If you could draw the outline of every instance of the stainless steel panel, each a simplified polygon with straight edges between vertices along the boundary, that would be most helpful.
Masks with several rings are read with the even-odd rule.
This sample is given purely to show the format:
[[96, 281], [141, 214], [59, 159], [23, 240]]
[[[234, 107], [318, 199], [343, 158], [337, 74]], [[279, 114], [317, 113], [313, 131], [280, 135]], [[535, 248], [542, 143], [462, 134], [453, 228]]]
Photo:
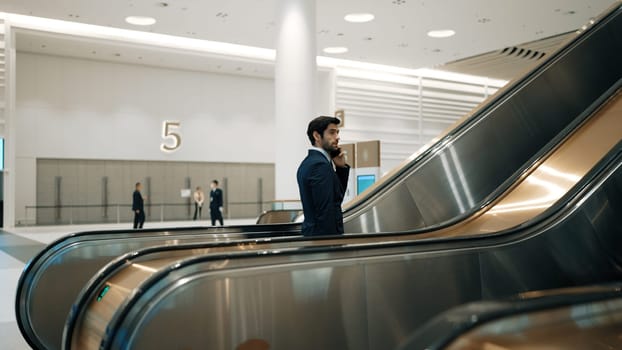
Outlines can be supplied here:
[[450, 350], [466, 350], [493, 347], [511, 350], [532, 349], [560, 349], [573, 350], [596, 349], [622, 349], [622, 298], [604, 301], [580, 304], [572, 306], [511, 316], [479, 327], [456, 340], [445, 349]]
[[[41, 253], [31, 261], [20, 278], [16, 298], [16, 313], [22, 332], [34, 348], [49, 349], [60, 349], [62, 329], [71, 306], [82, 288], [97, 271], [118, 256], [137, 250], [158, 245], [176, 245], [182, 240], [186, 241], [215, 242], [239, 241], [265, 230], [265, 226], [256, 226], [242, 227], [171, 229], [165, 231], [149, 230], [128, 234], [124, 231], [116, 232], [96, 232], [64, 238]], [[281, 235], [295, 235], [297, 231], [290, 231], [292, 226], [269, 226], [272, 234], [281, 229]]]
[[371, 233], [382, 232], [382, 228], [390, 226], [402, 231], [408, 230], [412, 229], [414, 224], [418, 227], [424, 227], [423, 217], [420, 213], [413, 196], [404, 183], [395, 184], [394, 190], [387, 200], [380, 201], [369, 207], [367, 211], [361, 214], [354, 220], [350, 220], [346, 221], [345, 226], [348, 232], [354, 232]]
[[[596, 30], [581, 37], [572, 45], [563, 48], [561, 54], [551, 59], [532, 74], [522, 78], [528, 80], [528, 87], [512, 91], [512, 86], [498, 92], [502, 102], [482, 107], [478, 112], [486, 115], [467, 124], [470, 131], [454, 137], [449, 137], [433, 156], [427, 158], [411, 169], [405, 181], [412, 192], [418, 210], [398, 222], [389, 220], [374, 224], [382, 232], [402, 230], [404, 226], [414, 229], [444, 224], [461, 215], [469, 212], [491, 199], [491, 193], [508, 183], [508, 179], [515, 179], [515, 173], [566, 127], [578, 117], [602, 94], [622, 76], [622, 39], [618, 34], [622, 29], [621, 18], [607, 18], [606, 29]], [[368, 203], [359, 210], [355, 206], [346, 220], [346, 232], [359, 232], [355, 229], [366, 226], [359, 221], [367, 220]], [[393, 187], [371, 202], [380, 201], [398, 204], [401, 188]], [[390, 214], [390, 210], [376, 213], [381, 218]]]
[[594, 349], [598, 348], [617, 349], [622, 348], [622, 284], [613, 283], [558, 289], [542, 290], [519, 294], [513, 297], [465, 304], [438, 315], [431, 321], [413, 331], [397, 350], [481, 349]]
[[[620, 186], [622, 158], [618, 147], [615, 165], [594, 179], [593, 185], [554, 214], [550, 224], [518, 231], [514, 234], [482, 239], [477, 242], [438, 242], [434, 248], [419, 244], [392, 247], [388, 244], [303, 251], [268, 252], [264, 257], [246, 253], [237, 258], [231, 255], [223, 260], [212, 257], [196, 257], [171, 270], [157, 274], [140, 288], [141, 293], [135, 294], [112, 319], [104, 348], [146, 349], [175, 338], [182, 347], [220, 349], [230, 349], [251, 339], [261, 339], [276, 349], [300, 348], [305, 349], [390, 349], [400, 344], [411, 330], [419, 326], [428, 318], [465, 301], [479, 299], [485, 289], [488, 296], [496, 298], [542, 287], [562, 287], [622, 278], [622, 273], [607, 255], [583, 250], [585, 265], [602, 267], [589, 275], [580, 270], [564, 269], [577, 257], [566, 254], [549, 261], [550, 268], [535, 265], [533, 252], [557, 251], [557, 246], [590, 247], [599, 239], [589, 230], [575, 229], [581, 236], [567, 234], [578, 225], [574, 218], [583, 216], [582, 206], [600, 199], [597, 194], [612, 186]], [[605, 218], [612, 223], [619, 223], [622, 219], [618, 214]], [[555, 278], [559, 271], [564, 271], [565, 278]], [[360, 305], [360, 295], [365, 295], [365, 306]], [[500, 272], [494, 275], [487, 272], [494, 268]], [[193, 325], [186, 327], [170, 326], [189, 323]], [[529, 278], [524, 278], [516, 271], [523, 271]], [[360, 320], [366, 320], [366, 329], [362, 327]]]
[[[618, 123], [619, 112], [622, 108], [622, 100], [616, 95], [612, 100], [553, 152], [546, 160], [535, 168], [518, 184], [485, 212], [465, 223], [426, 234], [399, 235], [391, 237], [393, 241], [411, 244], [416, 241], [432, 237], [446, 237], [484, 235], [492, 232], [510, 229], [519, 225], [538, 223], [533, 218], [541, 214], [561, 198], [563, 194], [571, 190], [602, 158], [622, 137], [622, 124]], [[111, 269], [106, 267], [106, 276], [90, 285], [81, 298], [88, 300], [91, 294], [101, 289], [105, 283], [114, 286], [122, 286], [114, 302], [105, 302], [106, 310], [117, 310], [125, 298], [129, 298], [132, 291], [149, 278], [150, 274], [141, 274], [145, 270], [150, 271], [154, 274], [164, 266], [174, 264], [185, 255], [189, 257], [224, 252], [305, 247], [316, 245], [353, 244], [371, 244], [388, 240], [387, 236], [358, 235], [345, 238], [335, 238], [318, 241], [284, 241], [275, 240], [253, 244], [223, 246], [219, 247], [205, 244], [181, 245], [171, 248], [152, 250], [144, 254], [135, 254], [118, 259], [124, 264], [119, 265], [115, 262]], [[132, 277], [135, 265], [139, 267], [141, 278]], [[89, 311], [79, 311], [87, 314], [96, 313], [89, 304]], [[533, 264], [542, 264], [542, 260], [532, 259]], [[507, 284], [509, 289], [516, 290], [516, 286]], [[82, 324], [81, 328], [89, 328], [88, 324]], [[522, 278], [522, 274], [517, 273], [517, 278]], [[556, 191], [549, 192], [549, 187]]]
[[[476, 278], [467, 280], [474, 280], [480, 282], [473, 285], [454, 277], [451, 281], [458, 281], [457, 285], [460, 285], [461, 289], [457, 292], [460, 298], [468, 298], [469, 292], [471, 296], [481, 293], [487, 286], [494, 284], [497, 288], [497, 284], [503, 287], [491, 293], [503, 293], [507, 290], [515, 292], [522, 290], [519, 288], [534, 288], [539, 286], [543, 283], [551, 283], [555, 285], [564, 285], [564, 283], [577, 283], [585, 282], [586, 278], [595, 276], [600, 279], [615, 278], [616, 274], [608, 276], [610, 270], [616, 270], [610, 265], [604, 265], [592, 275], [587, 276], [571, 268], [568, 273], [572, 278], [552, 280], [540, 274], [534, 274], [532, 270], [529, 278], [523, 278], [522, 273], [516, 273], [516, 271], [527, 270], [531, 270], [534, 265], [542, 264], [542, 261], [533, 258], [525, 259], [524, 254], [531, 251], [542, 252], [546, 252], [552, 249], [542, 249], [542, 245], [554, 247], [556, 242], [564, 242], [559, 240], [560, 233], [554, 230], [560, 226], [559, 222], [567, 225], [577, 225], [560, 214], [551, 219], [554, 225], [547, 227], [545, 233], [540, 235], [533, 235], [527, 239], [518, 237], [517, 241], [518, 243], [503, 245], [494, 249], [481, 249], [480, 254], [475, 250], [470, 251], [470, 256], [482, 265], [471, 269]], [[583, 176], [583, 172], [587, 171], [589, 167], [583, 167], [587, 164], [594, 164], [583, 156], [597, 157], [608, 148], [611, 147], [611, 143], [621, 138], [619, 134], [620, 128], [610, 128], [617, 125], [617, 119], [612, 117], [619, 103], [614, 103], [611, 107], [603, 108], [602, 113], [592, 119], [578, 132], [570, 138], [568, 142], [559, 148], [558, 153], [563, 154], [572, 153], [573, 148], [581, 145], [587, 140], [591, 140], [585, 136], [590, 134], [593, 141], [599, 141], [594, 144], [599, 146], [594, 148], [591, 152], [586, 152], [581, 157], [577, 157], [580, 161], [581, 165], [571, 170], [584, 169], [577, 172], [570, 171], [571, 174], [579, 174], [578, 179]], [[396, 343], [400, 340], [399, 330], [395, 332], [395, 325], [416, 323], [416, 317], [411, 314], [404, 313], [404, 307], [395, 307], [394, 313], [389, 313], [393, 319], [384, 319], [376, 324], [369, 322], [369, 327], [373, 330], [369, 332], [371, 339], [377, 339], [381, 345]], [[385, 267], [378, 275], [382, 277], [388, 277], [381, 285], [385, 286], [390, 285], [394, 287], [389, 290], [401, 290], [406, 289], [408, 293], [394, 299], [390, 297], [386, 300], [399, 300], [399, 306], [405, 300], [404, 295], [407, 296], [415, 295], [413, 288], [406, 283], [401, 283], [394, 281], [390, 278], [392, 271], [398, 271], [395, 276], [401, 277], [409, 275], [407, 271], [400, 271], [399, 268], [389, 268]], [[457, 270], [459, 276], [468, 275], [460, 272], [460, 267], [468, 266], [468, 263], [457, 264], [452, 267], [445, 267], [443, 271], [443, 264], [439, 263], [431, 263], [432, 266], [438, 267], [439, 271], [431, 271], [432, 274], [423, 276], [428, 281], [435, 276], [441, 276], [446, 275], [451, 276], [451, 272]], [[554, 154], [538, 168], [557, 169], [564, 169], [563, 165], [570, 163], [563, 157]], [[543, 269], [537, 270], [545, 275], [548, 273], [555, 275], [555, 272], [572, 256], [564, 255], [557, 261], [550, 262], [552, 269], [547, 270]], [[433, 252], [414, 255], [401, 255], [398, 264], [405, 264], [404, 261], [408, 260], [412, 257], [417, 256], [423, 261], [431, 261], [423, 259], [425, 256], [432, 260], [434, 256], [442, 256], [444, 253]], [[378, 264], [378, 261], [393, 261], [395, 255], [388, 257], [381, 257], [374, 260], [368, 257], [357, 260], [357, 262], [364, 265], [369, 269], [374, 263]], [[217, 268], [238, 268], [238, 266], [233, 266], [234, 263], [240, 263], [240, 261], [232, 260], [228, 260], [223, 264], [215, 263], [211, 265], [210, 269]], [[488, 270], [485, 265], [498, 267], [509, 273], [491, 277], [491, 274], [485, 274]], [[598, 252], [587, 252], [585, 259], [591, 262], [599, 260]], [[128, 324], [123, 328], [133, 329], [141, 322], [137, 319], [144, 319], [144, 316], [136, 316], [135, 323]], [[491, 252], [498, 260], [491, 262], [485, 258], [487, 252]], [[549, 242], [542, 239], [543, 236], [550, 237], [550, 232], [554, 232], [556, 239]], [[592, 242], [595, 238], [584, 232], [582, 238], [588, 242]], [[459, 251], [452, 254], [446, 253], [444, 259], [449, 259], [458, 255], [455, 254], [467, 254]], [[603, 126], [609, 126], [609, 130], [619, 132], [603, 134], [601, 130]], [[574, 205], [568, 205], [568, 207], [573, 208], [573, 217], [577, 217], [580, 213]], [[140, 308], [136, 309], [128, 308], [128, 313], [139, 314], [142, 312]], [[271, 261], [282, 269], [282, 262], [283, 258], [279, 256], [277, 261]], [[386, 324], [391, 324], [390, 332], [382, 332], [382, 326]], [[369, 320], [378, 318], [387, 315], [383, 314], [376, 317], [368, 317], [372, 309], [368, 307], [367, 316]], [[436, 288], [436, 290], [455, 290], [448, 287], [446, 280], [442, 288]], [[513, 249], [520, 251], [512, 260], [506, 256], [514, 254]], [[383, 299], [375, 299], [372, 305], [382, 304]], [[368, 292], [374, 288], [369, 286], [367, 296], [373, 299], [373, 293]], [[559, 167], [551, 166], [548, 161], [555, 162], [559, 162]], [[260, 269], [253, 268], [253, 276], [265, 267]], [[529, 176], [540, 176], [539, 171], [535, 171]], [[603, 189], [600, 183], [596, 183], [596, 189]], [[414, 245], [402, 249], [418, 249]], [[139, 264], [148, 268], [149, 264], [142, 262]], [[173, 285], [170, 290], [164, 287], [160, 287], [169, 291], [175, 288]], [[122, 343], [129, 341], [123, 336]], [[545, 220], [541, 225], [550, 225]], [[144, 284], [139, 290], [146, 290]], [[235, 271], [236, 275], [245, 272]], [[523, 183], [529, 183], [530, 177]], [[255, 266], [252, 262], [246, 266]], [[374, 254], [380, 255], [384, 253], [379, 252]], [[369, 242], [362, 247], [369, 246]], [[399, 253], [393, 250], [394, 255]], [[535, 244], [532, 248], [529, 244]], [[497, 264], [499, 260], [503, 264]], [[310, 266], [307, 262], [304, 266]], [[424, 270], [427, 264], [423, 264]], [[374, 343], [370, 339], [370, 345]], [[510, 263], [520, 266], [516, 267]], [[552, 205], [549, 201], [547, 205]], [[158, 271], [156, 267], [153, 271]], [[515, 283], [518, 278], [519, 283]], [[446, 302], [451, 304], [451, 300]], [[441, 297], [439, 300], [445, 300]], [[116, 309], [115, 306], [110, 309]], [[98, 317], [97, 320], [103, 320]], [[379, 285], [374, 283], [373, 286]], [[516, 189], [520, 189], [519, 185]], [[370, 261], [369, 265], [366, 261]], [[395, 336], [394, 340], [391, 336]], [[586, 130], [591, 130], [591, 133]], [[199, 258], [193, 260], [199, 260]]]
[[481, 299], [479, 263], [477, 255], [464, 253], [462, 254], [423, 254], [404, 260], [394, 260], [383, 263], [371, 264], [366, 268], [366, 289], [369, 301], [367, 307], [368, 330], [370, 342], [368, 349], [387, 349], [387, 343], [397, 343], [413, 329], [447, 308], [447, 305], [457, 305]]
[[[510, 291], [522, 292], [531, 289], [545, 289], [563, 285], [573, 285], [579, 283], [594, 283], [612, 280], [621, 277], [622, 267], [618, 262], [622, 258], [622, 254], [617, 243], [622, 232], [621, 221], [610, 219], [622, 210], [622, 203], [602, 202], [604, 194], [610, 192], [622, 183], [622, 171], [612, 174], [608, 182], [602, 185], [594, 197], [579, 208], [561, 224], [552, 224], [550, 230], [560, 230], [565, 238], [547, 242], [547, 249], [543, 249], [539, 246], [540, 242], [533, 240], [526, 241], [521, 248], [508, 248], [503, 250], [487, 252], [481, 255], [483, 280], [489, 282], [483, 283], [483, 296], [488, 297], [506, 294]], [[592, 222], [596, 219], [607, 222], [605, 226], [595, 227]], [[588, 207], [596, 206], [609, 209], [596, 213]], [[547, 275], [547, 279], [539, 278], [535, 271]], [[494, 283], [497, 279], [506, 280], [504, 284]], [[515, 262], [522, 261], [521, 265]]]
[[[267, 275], [259, 274], [249, 282], [246, 278], [229, 277], [216, 279], [211, 284], [197, 283], [187, 283], [180, 294], [171, 295], [167, 299], [166, 316], [154, 315], [145, 331], [153, 331], [163, 327], [172, 327], [167, 320], [174, 319], [179, 328], [190, 327], [201, 339], [173, 337], [165, 340], [159, 337], [140, 337], [132, 346], [138, 349], [173, 348], [212, 348], [233, 349], [251, 339], [274, 339], [269, 342], [272, 349], [342, 349], [367, 347], [366, 319], [348, 317], [355, 310], [365, 309], [366, 299], [361, 283], [363, 271], [358, 266], [348, 267], [331, 266], [303, 269], [292, 273], [286, 272]], [[227, 302], [212, 303], [208, 310], [202, 310], [201, 314], [190, 315], [183, 312], [202, 295], [215, 297]], [[223, 320], [230, 320], [215, 327], [204, 328], [205, 323], [210, 322], [211, 315], [221, 315]], [[229, 326], [243, 324], [241, 328]], [[197, 323], [197, 317], [204, 320]], [[258, 284], [263, 287], [255, 289]], [[168, 322], [168, 326], [160, 322]]]

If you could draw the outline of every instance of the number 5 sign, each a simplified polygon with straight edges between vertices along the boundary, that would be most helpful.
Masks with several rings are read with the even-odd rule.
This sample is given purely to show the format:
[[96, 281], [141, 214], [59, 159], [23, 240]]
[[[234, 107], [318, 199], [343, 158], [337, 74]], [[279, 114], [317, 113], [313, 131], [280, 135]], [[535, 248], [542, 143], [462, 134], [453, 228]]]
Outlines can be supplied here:
[[181, 145], [181, 136], [179, 130], [181, 127], [179, 121], [164, 121], [162, 125], [162, 137], [165, 141], [161, 144], [160, 149], [164, 152], [170, 153], [178, 150]]

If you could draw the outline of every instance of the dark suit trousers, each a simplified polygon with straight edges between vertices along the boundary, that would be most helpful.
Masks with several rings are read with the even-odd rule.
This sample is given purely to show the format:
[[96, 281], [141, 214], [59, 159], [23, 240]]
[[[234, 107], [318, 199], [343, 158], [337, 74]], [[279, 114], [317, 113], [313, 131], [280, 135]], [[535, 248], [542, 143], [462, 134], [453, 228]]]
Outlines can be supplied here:
[[210, 208], [210, 213], [212, 224], [212, 226], [215, 226], [217, 220], [219, 221], [221, 226], [223, 226], [223, 217], [221, 211], [218, 209], [220, 208]]
[[133, 228], [135, 229], [139, 228], [143, 228], [143, 227], [145, 220], [145, 215], [144, 211], [141, 210], [137, 213], [138, 212], [134, 211], [134, 223]]
[[202, 206], [199, 206], [199, 204], [195, 202], [195, 210], [193, 220], [197, 220], [198, 217], [200, 219], [201, 216]]

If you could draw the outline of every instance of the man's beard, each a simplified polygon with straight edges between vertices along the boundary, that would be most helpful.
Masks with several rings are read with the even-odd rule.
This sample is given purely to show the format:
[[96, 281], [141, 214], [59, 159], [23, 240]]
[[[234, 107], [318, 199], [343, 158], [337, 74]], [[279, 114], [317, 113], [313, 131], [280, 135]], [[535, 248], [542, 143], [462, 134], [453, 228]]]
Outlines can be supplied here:
[[326, 151], [329, 154], [337, 149], [337, 148], [333, 146], [327, 141], [323, 139], [322, 140], [322, 149]]

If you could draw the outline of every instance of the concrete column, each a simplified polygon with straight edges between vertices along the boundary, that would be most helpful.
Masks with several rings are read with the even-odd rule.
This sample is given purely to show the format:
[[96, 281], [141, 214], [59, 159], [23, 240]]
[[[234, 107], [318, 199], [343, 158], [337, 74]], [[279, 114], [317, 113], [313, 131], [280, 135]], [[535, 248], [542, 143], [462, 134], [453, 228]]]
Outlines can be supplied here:
[[276, 132], [274, 140], [275, 148], [275, 178], [276, 200], [299, 199], [296, 177], [296, 169], [306, 154], [310, 144], [306, 136], [306, 128], [309, 121], [315, 117], [316, 105], [316, 77], [317, 73], [316, 60], [315, 5], [315, 0], [277, 0], [277, 24], [278, 28], [276, 46], [275, 83], [275, 106]]
[[3, 173], [4, 207], [3, 213], [4, 224], [3, 228], [14, 228], [16, 220], [15, 214], [16, 196], [16, 180], [18, 175], [16, 169], [16, 150], [14, 112], [15, 114], [15, 62], [16, 56], [15, 39], [15, 35], [11, 28], [10, 23], [5, 23], [5, 86], [5, 108], [4, 112], [5, 116], [4, 135], [5, 169]]

